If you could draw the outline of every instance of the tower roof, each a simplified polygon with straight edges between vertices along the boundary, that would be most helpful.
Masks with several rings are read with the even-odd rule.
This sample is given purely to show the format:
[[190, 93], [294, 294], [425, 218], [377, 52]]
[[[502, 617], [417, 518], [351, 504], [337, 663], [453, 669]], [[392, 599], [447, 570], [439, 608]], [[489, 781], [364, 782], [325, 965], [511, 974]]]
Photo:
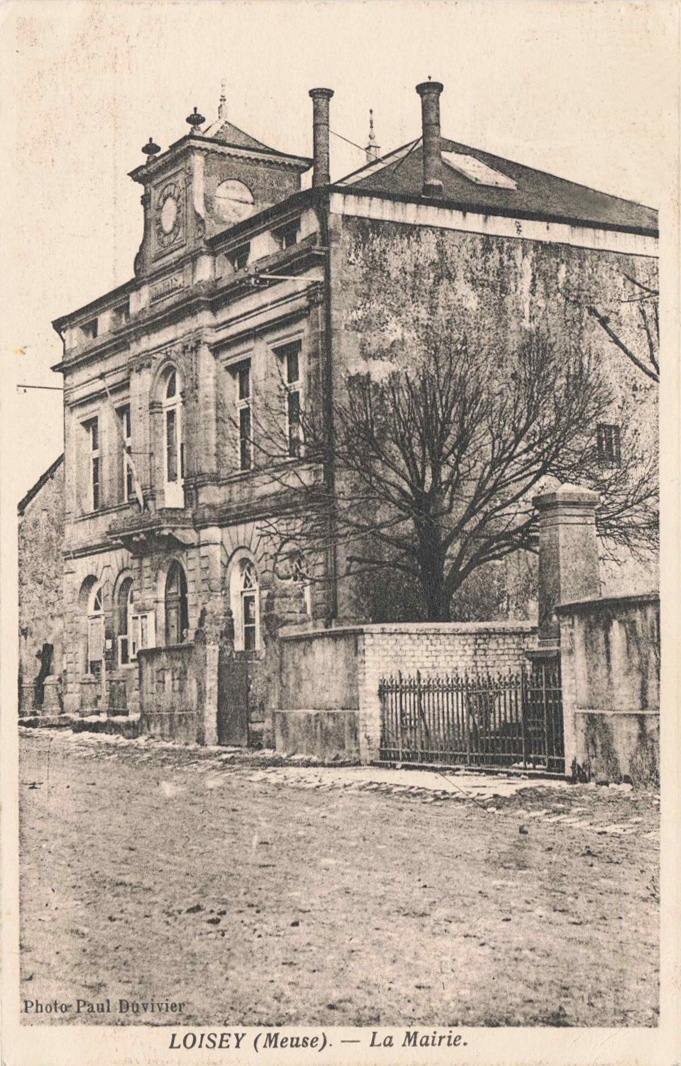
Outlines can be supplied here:
[[243, 131], [225, 118], [220, 117], [201, 132], [201, 136], [207, 137], [232, 147], [249, 148], [278, 155], [282, 154]]

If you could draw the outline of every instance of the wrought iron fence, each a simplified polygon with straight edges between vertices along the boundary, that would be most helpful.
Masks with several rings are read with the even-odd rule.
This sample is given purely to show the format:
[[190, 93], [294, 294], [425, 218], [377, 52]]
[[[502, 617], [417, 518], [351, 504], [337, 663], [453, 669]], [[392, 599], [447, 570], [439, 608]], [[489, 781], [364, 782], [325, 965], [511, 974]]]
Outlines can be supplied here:
[[529, 767], [562, 773], [564, 766], [560, 666], [552, 663], [494, 676], [488, 674], [421, 678], [420, 672], [414, 677], [392, 676], [381, 680], [379, 689], [382, 711], [380, 752], [383, 759], [402, 762]]

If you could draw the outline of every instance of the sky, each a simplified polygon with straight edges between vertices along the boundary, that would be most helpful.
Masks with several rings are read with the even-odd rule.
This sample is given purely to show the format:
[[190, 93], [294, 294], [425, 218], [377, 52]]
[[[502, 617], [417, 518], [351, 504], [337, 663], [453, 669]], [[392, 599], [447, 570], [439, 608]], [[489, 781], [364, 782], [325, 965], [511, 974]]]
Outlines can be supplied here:
[[[229, 120], [276, 149], [310, 155], [312, 141], [310, 87], [332, 87], [331, 129], [354, 142], [366, 144], [369, 108], [373, 108], [378, 143], [384, 152], [420, 135], [420, 104], [414, 85], [430, 76], [443, 82], [442, 135], [605, 191], [664, 209], [671, 201], [678, 164], [678, 5], [659, 3], [620, 4], [554, 0], [471, 0], [467, 3], [396, 0], [282, 0], [169, 2], [138, 0], [17, 0], [0, 4], [0, 98], [3, 130], [0, 289], [0, 413], [5, 429], [2, 442], [5, 502], [15, 504], [62, 449], [61, 393], [57, 391], [17, 390], [17, 383], [60, 386], [62, 378], [49, 369], [61, 359], [61, 343], [50, 322], [129, 280], [142, 234], [141, 190], [126, 175], [144, 160], [140, 150], [151, 135], [164, 149], [189, 130], [184, 119], [196, 105], [209, 121], [215, 119], [223, 79], [225, 83]], [[332, 140], [332, 179], [362, 164], [363, 153], [334, 136]]]

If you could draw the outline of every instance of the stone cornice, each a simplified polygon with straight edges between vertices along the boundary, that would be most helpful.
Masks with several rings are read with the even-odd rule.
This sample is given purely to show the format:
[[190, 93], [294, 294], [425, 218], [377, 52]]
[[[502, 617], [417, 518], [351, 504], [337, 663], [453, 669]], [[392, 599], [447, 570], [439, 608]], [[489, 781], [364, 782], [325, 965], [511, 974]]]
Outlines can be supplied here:
[[163, 153], [150, 163], [143, 163], [128, 173], [129, 178], [140, 184], [148, 185], [174, 166], [187, 155], [195, 151], [225, 155], [241, 159], [251, 159], [262, 165], [274, 167], [286, 167], [303, 173], [314, 164], [311, 158], [279, 152], [269, 149], [231, 145], [214, 138], [189, 133], [170, 145]]

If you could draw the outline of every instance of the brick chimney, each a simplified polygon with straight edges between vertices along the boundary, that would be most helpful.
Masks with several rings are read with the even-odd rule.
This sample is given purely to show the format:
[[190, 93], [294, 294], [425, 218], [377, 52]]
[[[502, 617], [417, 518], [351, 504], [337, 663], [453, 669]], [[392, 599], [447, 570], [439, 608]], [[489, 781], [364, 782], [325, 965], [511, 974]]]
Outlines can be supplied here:
[[313, 187], [328, 185], [330, 181], [329, 121], [329, 101], [334, 94], [333, 90], [326, 88], [315, 88], [310, 90], [309, 94], [313, 101], [313, 152], [314, 162], [312, 183]]
[[416, 86], [416, 90], [421, 98], [422, 113], [423, 163], [423, 196], [441, 197], [443, 193], [441, 144], [440, 139], [440, 95], [443, 90], [443, 84], [429, 80]]

